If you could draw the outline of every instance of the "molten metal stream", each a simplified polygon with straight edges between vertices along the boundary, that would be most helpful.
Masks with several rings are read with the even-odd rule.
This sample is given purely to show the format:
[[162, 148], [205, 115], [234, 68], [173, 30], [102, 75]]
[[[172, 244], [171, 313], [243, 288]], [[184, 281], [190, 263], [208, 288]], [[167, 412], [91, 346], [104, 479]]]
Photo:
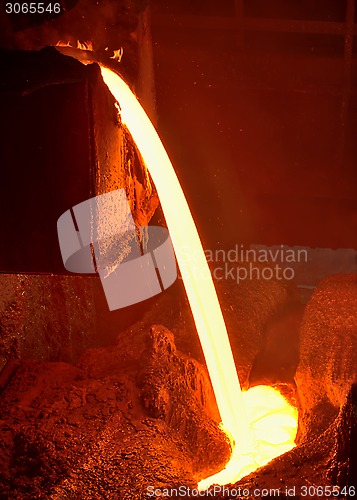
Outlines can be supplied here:
[[[245, 414], [239, 381], [224, 321], [208, 265], [196, 227], [180, 184], [170, 160], [154, 127], [140, 104], [128, 86], [119, 76], [103, 66], [101, 70], [104, 81], [119, 104], [122, 122], [129, 130], [151, 175], [157, 190], [170, 234], [204, 354], [223, 425], [229, 431], [240, 450], [249, 450], [249, 428]], [[195, 258], [186, 258], [191, 255]]]
[[[276, 440], [284, 441], [282, 451], [275, 450], [257, 459], [256, 446], [257, 440], [251, 419], [246, 414], [241, 389], [226, 328], [210, 272], [198, 233], [180, 184], [169, 158], [153, 125], [127, 84], [116, 73], [102, 66], [101, 70], [104, 81], [119, 104], [122, 122], [130, 132], [155, 184], [166, 220], [204, 354], [220, 414], [223, 428], [232, 441], [233, 449], [232, 458], [224, 471], [200, 483], [201, 489], [215, 483], [224, 484], [232, 482], [255, 469], [272, 458], [292, 448], [290, 431], [286, 432]], [[287, 417], [282, 425], [287, 429], [291, 427], [293, 418]], [[257, 420], [264, 421], [264, 416], [260, 415]], [[267, 433], [272, 432], [268, 422]], [[258, 395], [258, 407], [262, 406]]]

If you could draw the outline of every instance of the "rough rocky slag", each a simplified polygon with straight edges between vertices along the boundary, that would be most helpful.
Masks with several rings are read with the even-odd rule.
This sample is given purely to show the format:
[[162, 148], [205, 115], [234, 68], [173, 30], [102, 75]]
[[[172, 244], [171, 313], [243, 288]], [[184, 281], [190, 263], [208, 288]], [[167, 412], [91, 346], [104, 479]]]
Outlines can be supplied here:
[[337, 415], [341, 406], [345, 403], [347, 395], [352, 384], [357, 381], [357, 275], [337, 275], [329, 277], [321, 281], [307, 305], [304, 314], [300, 334], [300, 361], [295, 378], [300, 402], [300, 416], [299, 441], [303, 442], [323, 432]]
[[[182, 484], [195, 487], [197, 480], [220, 469], [229, 456], [230, 445], [218, 427], [219, 417], [191, 314], [179, 281], [172, 289], [163, 294], [141, 320], [128, 329], [118, 333], [115, 345], [88, 349], [75, 365], [59, 362], [46, 362], [15, 359], [4, 376], [0, 406], [1, 434], [1, 494], [15, 499], [30, 498], [143, 498], [147, 486], [163, 487]], [[236, 357], [239, 343], [247, 346], [247, 356], [239, 371], [247, 378], [254, 356], [264, 342], [264, 324], [267, 318], [272, 317], [286, 300], [288, 290], [280, 283], [248, 283], [241, 287], [223, 282], [217, 287], [227, 320]], [[166, 326], [153, 325], [154, 318]], [[174, 335], [165, 326], [172, 328]]]

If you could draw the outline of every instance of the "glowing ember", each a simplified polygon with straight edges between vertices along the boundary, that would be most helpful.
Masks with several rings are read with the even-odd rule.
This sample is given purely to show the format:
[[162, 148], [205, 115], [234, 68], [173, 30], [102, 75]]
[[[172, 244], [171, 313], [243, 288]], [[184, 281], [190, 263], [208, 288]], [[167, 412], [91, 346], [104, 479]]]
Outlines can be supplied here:
[[93, 51], [93, 47], [92, 42], [89, 41], [81, 43], [80, 41], [77, 41], [77, 49], [89, 51]]
[[119, 62], [121, 61], [123, 54], [124, 51], [122, 47], [120, 49], [116, 50], [114, 50], [113, 56], [110, 57], [110, 58], [118, 61]]
[[[232, 441], [233, 454], [224, 471], [201, 482], [199, 487], [204, 489], [214, 483], [226, 484], [244, 476], [284, 452], [292, 448], [296, 430], [297, 414], [284, 399], [271, 388], [255, 388], [245, 393], [241, 391], [230, 344], [220, 306], [196, 227], [178, 179], [167, 154], [155, 129], [138, 101], [125, 82], [115, 73], [107, 68], [101, 68], [104, 81], [119, 104], [122, 122], [129, 130], [154, 181], [166, 220], [206, 361], [222, 422], [222, 427]], [[187, 255], [194, 255], [195, 259], [187, 259]]]
[[56, 44], [57, 47], [71, 47], [71, 43], [68, 41], [69, 42], [65, 42], [61, 40], [59, 40]]
[[58, 47], [67, 47], [76, 48], [80, 50], [87, 51], [93, 51], [93, 46], [91, 41], [84, 42], [82, 43], [78, 40], [75, 47], [68, 41], [67, 43], [61, 40], [56, 43], [57, 48]]

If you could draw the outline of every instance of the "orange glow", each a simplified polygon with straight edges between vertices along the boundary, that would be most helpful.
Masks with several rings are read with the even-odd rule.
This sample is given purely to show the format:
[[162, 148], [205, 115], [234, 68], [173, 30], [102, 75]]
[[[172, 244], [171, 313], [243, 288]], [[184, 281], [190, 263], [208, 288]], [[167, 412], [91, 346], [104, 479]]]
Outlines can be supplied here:
[[[263, 388], [263, 395], [254, 388], [245, 393], [241, 392], [239, 381], [226, 328], [210, 272], [196, 227], [180, 184], [169, 158], [153, 125], [127, 84], [116, 73], [102, 66], [102, 77], [118, 103], [122, 122], [128, 129], [156, 186], [172, 241], [210, 376], [222, 422], [222, 427], [231, 439], [233, 450], [232, 457], [224, 471], [201, 482], [199, 487], [204, 489], [214, 483], [226, 484], [248, 473], [282, 453], [292, 448], [296, 430], [296, 413], [280, 395], [270, 388]], [[272, 433], [273, 426], [271, 408], [277, 408], [281, 427]], [[264, 425], [268, 435], [272, 437], [274, 444], [264, 437]], [[283, 444], [281, 452], [276, 443]], [[237, 473], [237, 466], [242, 469]]]

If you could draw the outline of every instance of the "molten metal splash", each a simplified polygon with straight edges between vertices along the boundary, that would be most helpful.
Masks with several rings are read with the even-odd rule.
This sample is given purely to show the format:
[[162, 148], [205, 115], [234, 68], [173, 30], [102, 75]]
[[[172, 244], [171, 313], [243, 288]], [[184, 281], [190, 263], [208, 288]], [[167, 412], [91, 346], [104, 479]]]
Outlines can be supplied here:
[[[210, 272], [198, 233], [180, 184], [169, 158], [153, 125], [128, 85], [116, 73], [102, 66], [101, 70], [104, 81], [119, 104], [122, 122], [128, 129], [154, 181], [166, 220], [206, 361], [222, 422], [222, 427], [232, 441], [233, 454], [224, 471], [201, 482], [199, 487], [203, 489], [214, 483], [227, 484], [245, 475], [294, 446], [297, 416], [286, 400], [271, 388], [263, 388], [264, 394], [260, 394], [256, 388], [242, 394], [226, 328]], [[273, 411], [279, 415], [279, 421], [275, 427], [279, 427], [281, 435], [274, 434], [273, 442], [268, 444], [267, 439], [263, 437], [262, 424], [267, 424], [267, 432], [271, 435]], [[283, 446], [279, 449], [275, 446], [279, 443]], [[254, 394], [257, 401], [251, 401]], [[284, 406], [284, 413], [280, 412]]]
[[298, 413], [277, 390], [268, 386], [256, 386], [242, 393], [249, 424], [253, 437], [253, 445], [250, 453], [242, 454], [239, 448], [235, 447], [228, 463], [222, 471], [199, 482], [198, 488], [202, 491], [214, 484], [223, 485], [235, 482], [259, 468], [265, 465], [273, 459], [289, 451], [295, 447], [294, 441], [296, 436], [298, 419]]

